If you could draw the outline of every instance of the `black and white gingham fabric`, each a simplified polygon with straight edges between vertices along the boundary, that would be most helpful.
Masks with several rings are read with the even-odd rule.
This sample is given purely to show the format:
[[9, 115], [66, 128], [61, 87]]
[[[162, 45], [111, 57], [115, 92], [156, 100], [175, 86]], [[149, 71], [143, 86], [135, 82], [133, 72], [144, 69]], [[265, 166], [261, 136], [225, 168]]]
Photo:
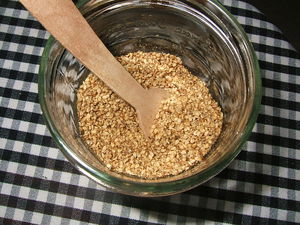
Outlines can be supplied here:
[[42, 27], [21, 5], [18, 1], [0, 0], [0, 158], [0, 224], [164, 224], [300, 224], [300, 61], [300, 57], [283, 36], [259, 11], [242, 1], [234, 0], [222, 0], [222, 2], [243, 26], [255, 48], [261, 67], [263, 87], [263, 94], [261, 111], [251, 136], [241, 152], [228, 168], [208, 182], [190, 191], [173, 196], [147, 199], [122, 195], [108, 191], [79, 173], [63, 156], [55, 145], [43, 122], [37, 94], [38, 63], [49, 34]]

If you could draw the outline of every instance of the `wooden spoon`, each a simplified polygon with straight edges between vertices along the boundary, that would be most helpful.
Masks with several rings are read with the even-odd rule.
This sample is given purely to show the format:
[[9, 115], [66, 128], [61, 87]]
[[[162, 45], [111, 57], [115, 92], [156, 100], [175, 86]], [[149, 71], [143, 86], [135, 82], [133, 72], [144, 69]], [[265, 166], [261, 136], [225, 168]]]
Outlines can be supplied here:
[[93, 73], [96, 75], [117, 94], [135, 108], [137, 114], [140, 127], [146, 136], [150, 137], [150, 129], [153, 123], [159, 107], [162, 100], [168, 96], [167, 91], [157, 88], [144, 89], [123, 67], [114, 57], [105, 46], [92, 29], [71, 0], [19, 0], [45, 28], [67, 49]]

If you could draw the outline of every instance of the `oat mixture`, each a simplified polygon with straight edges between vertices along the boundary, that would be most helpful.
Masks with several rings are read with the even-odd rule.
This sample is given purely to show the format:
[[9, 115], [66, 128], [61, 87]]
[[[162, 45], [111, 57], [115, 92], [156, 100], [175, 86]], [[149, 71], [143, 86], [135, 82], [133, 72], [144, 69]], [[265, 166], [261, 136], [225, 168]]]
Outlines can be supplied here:
[[135, 52], [117, 58], [120, 62], [144, 88], [157, 87], [163, 88], [169, 91], [170, 97], [163, 102], [151, 131], [150, 139], [145, 138], [139, 126], [134, 108], [116, 95], [99, 79], [91, 73], [80, 87], [77, 94], [77, 105], [80, 131], [83, 138], [92, 151], [96, 154], [100, 161], [113, 171], [149, 179], [154, 179], [179, 174], [201, 162], [221, 132], [223, 115], [219, 106], [213, 99], [204, 83], [200, 79], [193, 75], [183, 66], [180, 58], [170, 54], [151, 52]]

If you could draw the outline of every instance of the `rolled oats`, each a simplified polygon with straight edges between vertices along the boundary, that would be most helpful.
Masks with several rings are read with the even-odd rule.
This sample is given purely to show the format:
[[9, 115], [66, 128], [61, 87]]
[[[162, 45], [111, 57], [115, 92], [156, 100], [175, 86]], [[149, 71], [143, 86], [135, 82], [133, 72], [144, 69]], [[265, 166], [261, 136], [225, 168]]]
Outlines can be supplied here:
[[221, 132], [223, 115], [216, 101], [212, 98], [206, 85], [197, 77], [191, 74], [183, 65], [181, 59], [173, 55], [154, 52], [134, 52], [117, 58], [120, 62], [144, 88], [157, 87], [163, 88], [169, 91], [170, 97], [163, 102], [151, 130], [152, 134], [149, 139], [145, 138], [140, 129], [135, 111], [132, 107], [110, 90], [102, 81], [92, 74], [89, 75], [80, 87], [77, 94], [77, 105], [80, 131], [85, 142], [107, 168], [113, 171], [149, 179], [155, 179], [179, 174], [200, 163], [209, 151]]

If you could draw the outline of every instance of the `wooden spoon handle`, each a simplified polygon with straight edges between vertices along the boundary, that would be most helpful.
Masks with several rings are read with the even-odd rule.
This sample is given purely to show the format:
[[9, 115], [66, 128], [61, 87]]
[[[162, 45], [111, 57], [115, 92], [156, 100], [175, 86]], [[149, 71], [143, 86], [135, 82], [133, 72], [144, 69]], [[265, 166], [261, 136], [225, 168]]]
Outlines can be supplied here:
[[107, 49], [92, 29], [71, 0], [19, 0], [59, 42], [67, 49], [93, 73], [99, 77], [103, 81], [115, 92], [127, 102], [136, 108], [145, 103], [148, 95], [147, 91], [127, 72]]

